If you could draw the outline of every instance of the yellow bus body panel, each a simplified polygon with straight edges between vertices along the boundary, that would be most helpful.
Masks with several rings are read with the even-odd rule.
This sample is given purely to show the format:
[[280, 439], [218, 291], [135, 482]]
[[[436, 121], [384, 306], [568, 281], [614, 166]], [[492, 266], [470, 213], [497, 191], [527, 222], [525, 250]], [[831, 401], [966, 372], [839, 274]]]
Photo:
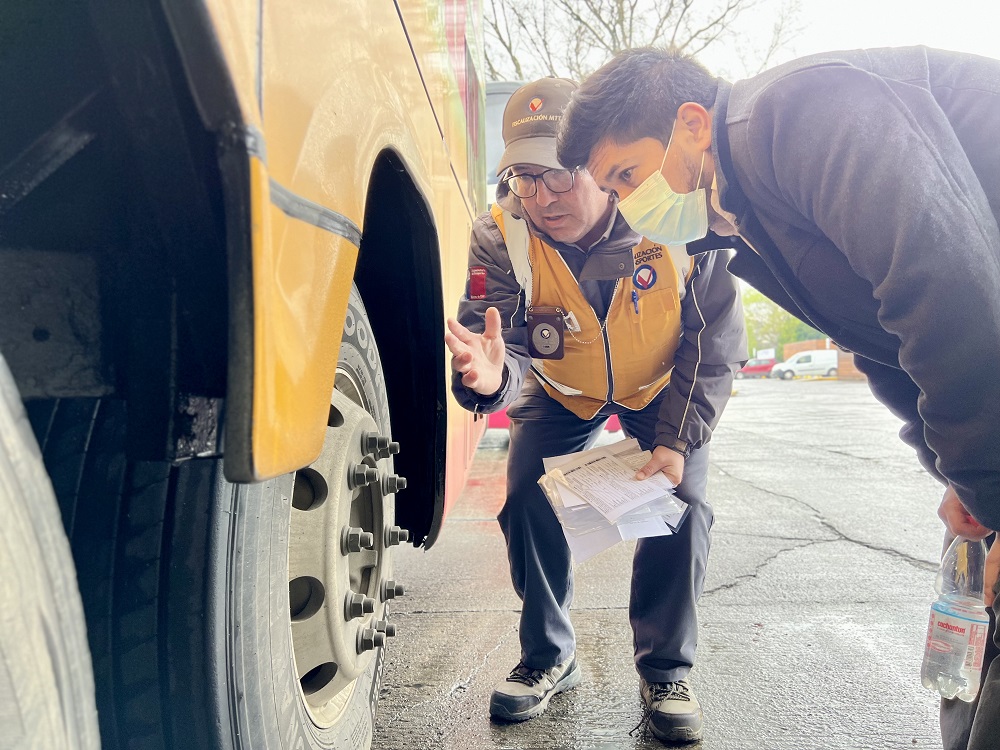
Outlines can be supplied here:
[[[451, 315], [465, 287], [467, 246], [472, 219], [481, 207], [482, 188], [467, 189], [468, 179], [480, 177], [476, 164], [469, 173], [465, 114], [449, 61], [441, 4], [401, 0], [399, 13], [391, 0], [368, 0], [362, 3], [303, 0], [292, 3], [265, 3], [261, 31], [256, 3], [248, 0], [210, 0], [208, 6], [247, 121], [260, 131], [266, 152], [251, 161], [253, 241], [253, 353], [252, 442], [254, 476], [261, 479], [298, 469], [316, 459], [323, 442], [340, 341], [358, 249], [343, 237], [289, 216], [274, 205], [268, 185], [272, 180], [294, 195], [345, 216], [362, 229], [371, 169], [382, 151], [398, 154], [427, 204], [439, 238], [445, 313]], [[448, 490], [449, 505], [457, 494], [482, 429], [449, 397]], [[262, 61], [258, 99], [258, 48]], [[449, 153], [446, 142], [461, 148]]]
[[[290, 218], [266, 199], [267, 184], [262, 162], [253, 158], [252, 200], [255, 234], [258, 226], [262, 237], [271, 237], [273, 241], [255, 243], [254, 270], [254, 383], [253, 398], [254, 426], [252, 447], [258, 476], [273, 476], [310, 463], [320, 451], [328, 418], [333, 376], [337, 363], [338, 347], [346, 313], [346, 299], [340, 290], [349, 289], [357, 258], [357, 248], [339, 236], [308, 223]], [[294, 252], [294, 261], [281, 257]]]

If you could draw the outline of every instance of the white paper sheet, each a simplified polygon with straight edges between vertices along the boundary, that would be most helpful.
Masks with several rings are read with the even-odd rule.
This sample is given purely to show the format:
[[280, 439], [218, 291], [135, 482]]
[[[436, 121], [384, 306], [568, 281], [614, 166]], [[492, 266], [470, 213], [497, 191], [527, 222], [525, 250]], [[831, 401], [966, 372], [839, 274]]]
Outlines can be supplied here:
[[586, 461], [562, 470], [563, 477], [571, 490], [582, 497], [610, 521], [615, 522], [624, 514], [663, 495], [663, 490], [655, 484], [638, 481], [634, 478], [635, 471], [617, 457], [604, 455], [591, 457]]
[[[634, 473], [649, 460], [650, 453], [642, 451], [636, 440], [632, 439], [588, 451], [543, 459], [543, 464], [547, 473], [539, 480], [559, 519], [574, 559], [578, 564], [621, 541], [674, 533], [685, 514], [687, 506], [671, 497], [673, 486], [661, 473], [640, 483], [633, 479]], [[615, 514], [615, 520], [609, 520], [589, 499], [574, 491], [567, 485], [563, 472], [576, 470], [595, 458], [617, 461], [619, 481], [647, 487], [653, 500]]]

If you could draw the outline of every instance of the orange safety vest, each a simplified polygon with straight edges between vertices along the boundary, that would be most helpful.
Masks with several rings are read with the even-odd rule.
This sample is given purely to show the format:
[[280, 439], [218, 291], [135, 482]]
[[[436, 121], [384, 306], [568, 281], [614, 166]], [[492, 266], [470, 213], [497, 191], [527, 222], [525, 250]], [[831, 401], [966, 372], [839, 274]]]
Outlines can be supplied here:
[[[517, 275], [516, 255], [526, 253], [530, 269], [530, 306], [559, 306], [567, 316], [572, 313], [581, 330], [571, 331], [568, 323], [564, 331], [564, 356], [561, 360], [535, 359], [531, 364], [548, 394], [582, 419], [592, 419], [609, 400], [631, 410], [641, 410], [668, 384], [681, 332], [681, 312], [678, 288], [679, 276], [668, 249], [644, 238], [633, 248], [634, 274], [617, 282], [604, 327], [580, 289], [578, 281], [557, 250], [530, 234], [518, 232], [528, 237], [527, 248], [506, 245]], [[503, 210], [494, 204], [491, 213], [507, 243]], [[611, 385], [608, 381], [607, 353], [611, 358]], [[638, 295], [638, 315], [633, 302], [633, 290]], [[690, 276], [694, 261], [690, 261], [684, 277]]]

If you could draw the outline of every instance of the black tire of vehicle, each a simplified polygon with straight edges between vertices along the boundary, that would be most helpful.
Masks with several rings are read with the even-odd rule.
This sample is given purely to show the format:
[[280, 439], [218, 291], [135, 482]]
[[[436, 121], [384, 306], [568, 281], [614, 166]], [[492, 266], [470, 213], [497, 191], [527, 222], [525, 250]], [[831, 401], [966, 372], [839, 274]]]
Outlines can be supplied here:
[[[94, 660], [104, 750], [248, 750], [270, 746], [301, 750], [356, 749], [370, 746], [385, 649], [378, 648], [354, 683], [335, 724], [319, 728], [307, 711], [295, 666], [289, 608], [289, 528], [295, 473], [254, 485], [234, 485], [225, 481], [220, 460], [191, 460], [175, 466], [161, 462], [131, 462], [124, 459], [125, 408], [119, 400], [53, 402], [32, 419], [47, 435], [44, 454], [64, 508], [71, 507], [77, 522], [71, 539], [78, 562]], [[352, 290], [338, 368], [350, 369], [372, 405], [379, 432], [389, 435], [388, 410], [380, 360], [360, 297]], [[84, 460], [60, 461], [75, 448], [86, 448]], [[391, 570], [392, 549], [382, 549], [382, 570]], [[379, 600], [373, 617], [385, 619], [389, 607]], [[87, 428], [81, 427], [80, 412], [91, 414]], [[337, 533], [328, 536], [340, 554]]]
[[100, 747], [90, 654], [74, 565], [56, 500], [16, 387], [5, 361], [0, 357], [0, 572], [0, 714], [0, 748], [7, 750], [92, 750]]
[[745, 375], [742, 371], [737, 371], [735, 375], [735, 380], [740, 380], [744, 379]]
[[827, 377], [829, 377], [833, 378], [838, 376], [838, 372], [837, 368], [831, 368], [826, 374]]
[[794, 372], [791, 370], [785, 370], [781, 372], [781, 378], [785, 380], [794, 379]]

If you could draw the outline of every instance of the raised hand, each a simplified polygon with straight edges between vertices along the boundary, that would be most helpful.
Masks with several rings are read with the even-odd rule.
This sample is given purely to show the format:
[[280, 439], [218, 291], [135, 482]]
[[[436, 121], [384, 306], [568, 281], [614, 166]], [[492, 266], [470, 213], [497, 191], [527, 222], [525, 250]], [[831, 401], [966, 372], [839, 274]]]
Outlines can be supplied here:
[[492, 395], [500, 389], [503, 375], [505, 346], [501, 334], [501, 322], [498, 310], [494, 307], [489, 307], [485, 315], [485, 329], [483, 334], [474, 333], [453, 319], [447, 320], [448, 330], [445, 337], [446, 344], [452, 354], [452, 369], [462, 375], [462, 384], [481, 395]]

